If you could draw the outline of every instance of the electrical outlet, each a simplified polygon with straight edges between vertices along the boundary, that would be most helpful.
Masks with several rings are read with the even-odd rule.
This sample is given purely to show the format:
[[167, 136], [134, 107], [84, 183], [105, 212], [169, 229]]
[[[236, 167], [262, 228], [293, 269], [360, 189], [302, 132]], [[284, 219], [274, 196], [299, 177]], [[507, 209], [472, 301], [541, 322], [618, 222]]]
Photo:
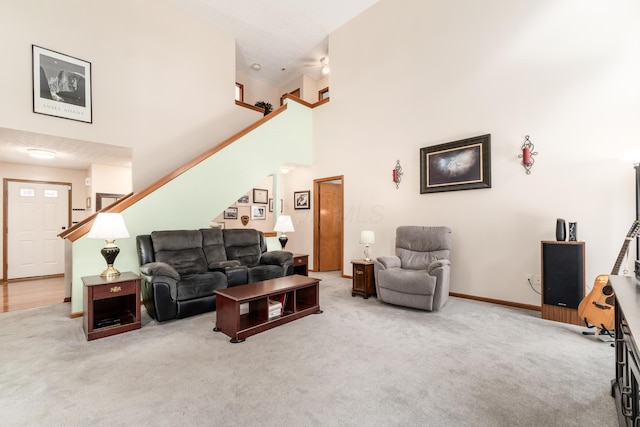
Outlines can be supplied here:
[[539, 275], [534, 275], [533, 277], [533, 281], [534, 285], [539, 286], [541, 286], [541, 276]]

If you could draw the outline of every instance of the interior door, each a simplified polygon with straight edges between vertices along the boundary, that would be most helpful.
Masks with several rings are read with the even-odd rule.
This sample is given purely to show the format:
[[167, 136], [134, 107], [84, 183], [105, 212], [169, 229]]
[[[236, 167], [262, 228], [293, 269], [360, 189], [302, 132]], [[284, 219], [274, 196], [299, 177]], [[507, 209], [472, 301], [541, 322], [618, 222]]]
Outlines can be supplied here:
[[343, 250], [343, 182], [342, 177], [333, 177], [315, 181], [315, 197], [316, 201], [314, 215], [316, 226], [315, 240], [316, 256], [314, 267], [315, 271], [327, 271], [342, 270]]
[[52, 183], [29, 181], [19, 181], [7, 180], [5, 186], [7, 201], [6, 220], [7, 226], [5, 239], [7, 264], [6, 279], [12, 279], [64, 274], [64, 241], [57, 235], [68, 227], [70, 222], [70, 208], [69, 204], [71, 185], [66, 183]]

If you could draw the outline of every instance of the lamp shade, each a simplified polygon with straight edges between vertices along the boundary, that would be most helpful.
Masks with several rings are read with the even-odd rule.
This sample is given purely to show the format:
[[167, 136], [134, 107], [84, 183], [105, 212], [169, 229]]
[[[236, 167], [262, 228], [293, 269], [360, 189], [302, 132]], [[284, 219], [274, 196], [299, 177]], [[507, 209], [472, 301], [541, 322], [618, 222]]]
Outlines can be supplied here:
[[374, 231], [361, 231], [360, 239], [360, 243], [363, 244], [375, 244], [375, 236]]
[[274, 227], [274, 231], [279, 232], [291, 232], [295, 231], [293, 226], [291, 217], [288, 215], [280, 215], [277, 219], [276, 223]]
[[87, 238], [94, 239], [113, 240], [130, 237], [122, 216], [120, 213], [98, 213], [91, 229], [87, 235]]

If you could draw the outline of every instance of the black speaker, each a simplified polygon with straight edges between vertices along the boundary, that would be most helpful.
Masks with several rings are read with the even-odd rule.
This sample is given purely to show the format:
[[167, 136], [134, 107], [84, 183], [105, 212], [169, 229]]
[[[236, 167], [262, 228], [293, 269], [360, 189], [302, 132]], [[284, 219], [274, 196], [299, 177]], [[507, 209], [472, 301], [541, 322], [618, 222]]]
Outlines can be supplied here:
[[542, 242], [542, 258], [543, 304], [553, 305], [576, 309], [584, 297], [584, 243], [568, 243]]

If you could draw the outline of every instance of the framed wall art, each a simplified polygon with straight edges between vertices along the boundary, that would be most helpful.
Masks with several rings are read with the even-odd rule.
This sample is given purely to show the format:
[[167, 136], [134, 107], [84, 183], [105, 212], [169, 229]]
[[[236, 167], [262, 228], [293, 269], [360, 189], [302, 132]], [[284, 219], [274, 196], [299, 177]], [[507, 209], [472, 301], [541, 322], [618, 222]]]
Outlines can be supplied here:
[[238, 219], [238, 208], [236, 207], [230, 207], [224, 210], [223, 219], [227, 219], [236, 220]]
[[[273, 212], [274, 208], [273, 203], [273, 198], [270, 198], [269, 201], [269, 212]], [[283, 201], [284, 200], [280, 199], [280, 213], [283, 213]]]
[[298, 192], [294, 192], [294, 209], [310, 209], [310, 191], [296, 191]]
[[32, 45], [33, 111], [37, 113], [90, 123], [92, 123], [91, 63], [80, 59], [34, 45]]
[[266, 206], [251, 205], [251, 220], [265, 220], [266, 218]]
[[420, 193], [426, 193], [486, 188], [491, 188], [490, 136], [489, 134], [427, 147], [420, 148]]
[[256, 203], [263, 204], [267, 204], [268, 202], [268, 190], [264, 189], [253, 189], [253, 202]]
[[250, 206], [250, 197], [248, 193], [239, 198], [236, 203], [237, 206]]

